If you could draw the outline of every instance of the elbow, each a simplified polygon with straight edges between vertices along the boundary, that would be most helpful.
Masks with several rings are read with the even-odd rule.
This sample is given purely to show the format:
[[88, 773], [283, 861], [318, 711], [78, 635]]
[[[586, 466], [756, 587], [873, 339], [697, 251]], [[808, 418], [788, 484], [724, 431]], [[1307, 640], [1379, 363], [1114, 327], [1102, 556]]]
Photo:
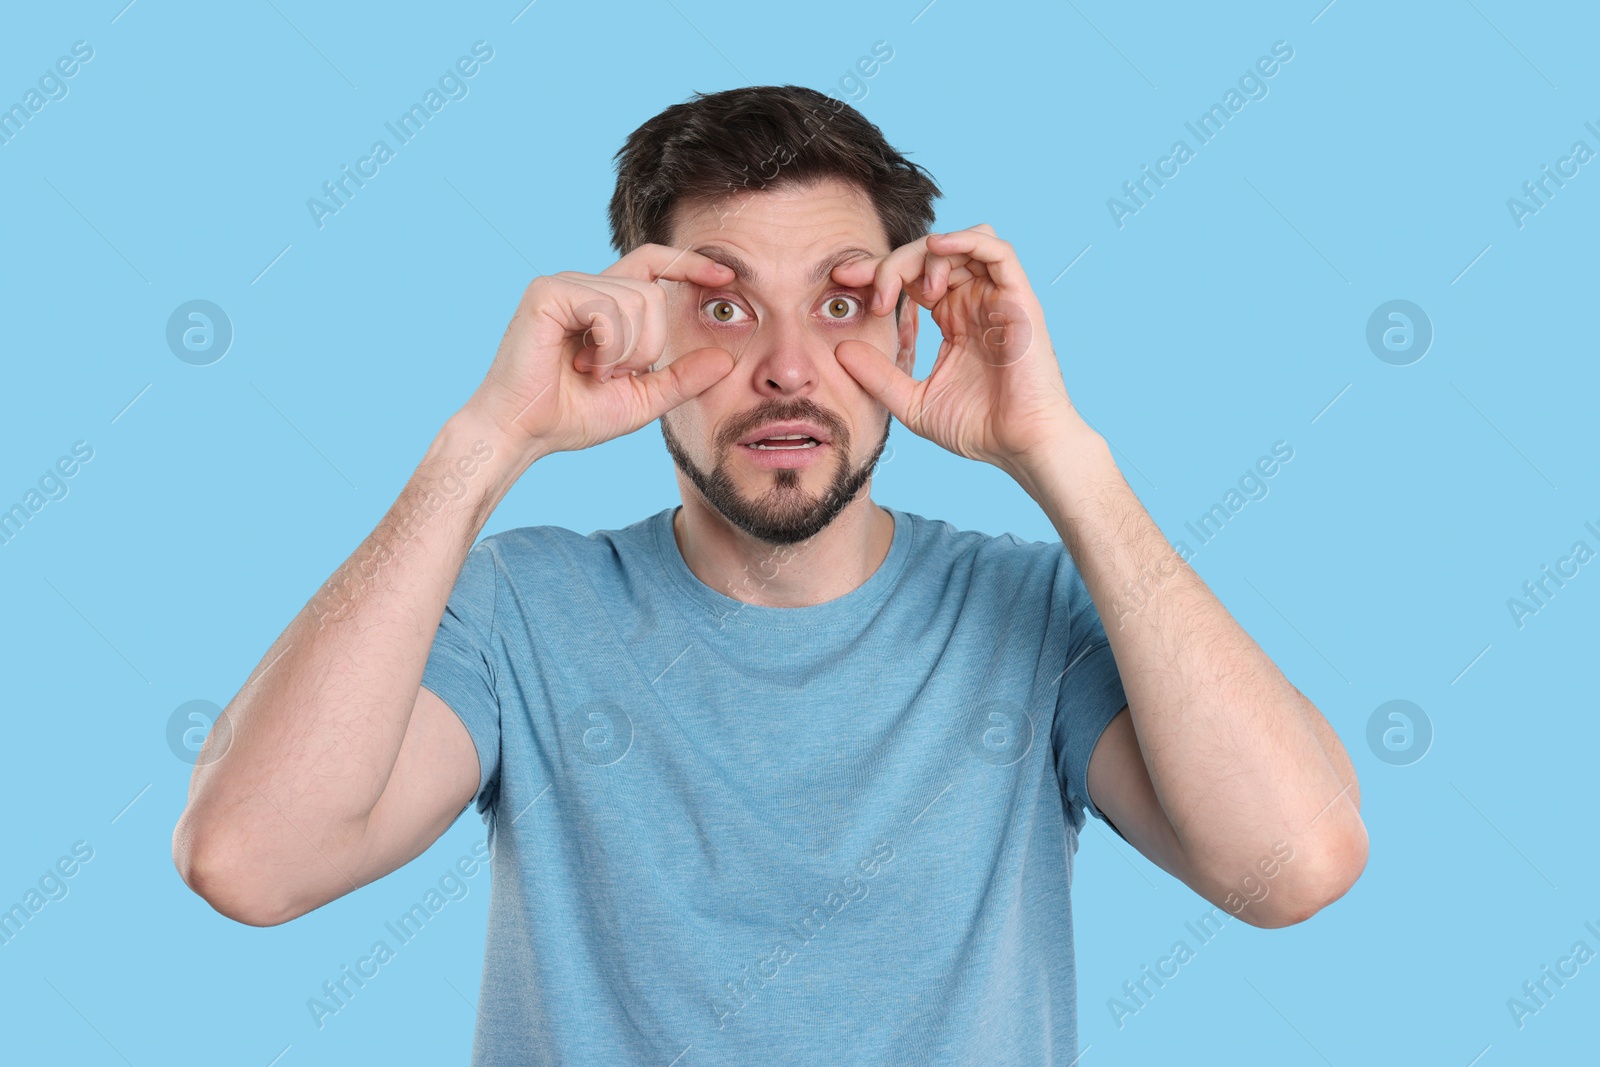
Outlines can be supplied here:
[[1296, 850], [1293, 877], [1283, 884], [1274, 886], [1272, 893], [1257, 906], [1248, 908], [1238, 916], [1252, 925], [1267, 929], [1281, 928], [1304, 922], [1345, 895], [1353, 886], [1365, 869], [1368, 857], [1368, 837], [1363, 823], [1357, 817], [1349, 830], [1341, 835], [1317, 842], [1316, 846]]
[[237, 864], [229, 863], [227, 856], [239, 850], [219, 845], [212, 834], [201, 834], [190, 824], [187, 815], [178, 824], [173, 835], [172, 854], [175, 867], [182, 881], [218, 913], [241, 924], [259, 927], [271, 927], [287, 922], [297, 915], [272, 901], [259, 891], [258, 880], [240, 872]]

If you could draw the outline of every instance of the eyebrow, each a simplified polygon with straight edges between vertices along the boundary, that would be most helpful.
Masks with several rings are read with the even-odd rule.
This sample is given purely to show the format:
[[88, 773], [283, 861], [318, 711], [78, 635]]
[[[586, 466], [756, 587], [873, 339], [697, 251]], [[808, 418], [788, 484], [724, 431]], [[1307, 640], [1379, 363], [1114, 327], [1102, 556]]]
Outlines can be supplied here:
[[[760, 285], [759, 276], [744, 260], [722, 246], [711, 245], [692, 249], [696, 253], [730, 268], [738, 278], [752, 285]], [[872, 251], [850, 246], [832, 253], [817, 264], [808, 279], [809, 284], [815, 284], [829, 277], [833, 269], [845, 262], [860, 258], [873, 256]]]

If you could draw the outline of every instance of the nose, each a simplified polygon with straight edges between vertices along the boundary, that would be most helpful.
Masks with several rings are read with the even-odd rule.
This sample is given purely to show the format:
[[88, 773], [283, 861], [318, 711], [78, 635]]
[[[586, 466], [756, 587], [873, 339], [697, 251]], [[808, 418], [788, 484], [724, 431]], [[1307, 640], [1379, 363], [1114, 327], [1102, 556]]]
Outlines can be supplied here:
[[827, 339], [808, 329], [797, 312], [768, 312], [746, 347], [753, 387], [765, 397], [807, 396], [816, 389], [820, 378], [820, 361], [834, 358]]

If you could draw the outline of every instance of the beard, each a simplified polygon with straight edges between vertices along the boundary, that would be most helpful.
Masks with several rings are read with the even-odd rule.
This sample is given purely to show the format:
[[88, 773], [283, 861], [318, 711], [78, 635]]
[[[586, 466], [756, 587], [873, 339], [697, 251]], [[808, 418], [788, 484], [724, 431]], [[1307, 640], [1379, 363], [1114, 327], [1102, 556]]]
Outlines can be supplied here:
[[[693, 462], [672, 430], [665, 414], [659, 420], [666, 447], [678, 469], [694, 484], [709, 505], [733, 525], [759, 541], [771, 545], [790, 545], [809, 539], [829, 525], [855, 497], [870, 478], [887, 442], [892, 419], [886, 412], [883, 431], [870, 457], [853, 471], [850, 467], [850, 435], [846, 427], [810, 401], [802, 400], [796, 404], [759, 409], [719, 433], [712, 447], [719, 457], [709, 474]], [[728, 468], [731, 454], [744, 430], [770, 422], [789, 419], [813, 421], [830, 432], [830, 446], [839, 454], [832, 480], [821, 496], [813, 496], [801, 488], [803, 469], [780, 469], [760, 472], [771, 481], [758, 497], [748, 498], [740, 492]]]

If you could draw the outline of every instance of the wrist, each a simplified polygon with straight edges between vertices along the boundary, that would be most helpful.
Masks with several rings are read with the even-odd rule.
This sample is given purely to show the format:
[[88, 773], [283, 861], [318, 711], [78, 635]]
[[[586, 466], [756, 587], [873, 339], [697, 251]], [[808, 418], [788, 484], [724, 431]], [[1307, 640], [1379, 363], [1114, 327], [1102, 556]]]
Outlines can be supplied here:
[[463, 408], [447, 420], [429, 447], [423, 466], [432, 470], [435, 482], [455, 477], [468, 487], [462, 498], [471, 509], [480, 527], [516, 481], [534, 462], [549, 453], [535, 442], [505, 434], [493, 420], [485, 418], [469, 408]]
[[524, 430], [504, 411], [497, 410], [497, 398], [492, 395], [485, 396], [488, 387], [483, 387], [447, 420], [445, 429], [460, 435], [487, 441], [493, 448], [497, 456], [527, 458], [529, 462], [557, 450]]
[[1035, 501], [1050, 514], [1081, 515], [1084, 504], [1108, 487], [1123, 483], [1123, 477], [1112, 456], [1108, 441], [1078, 418], [1055, 432], [1012, 471], [1012, 476]]

